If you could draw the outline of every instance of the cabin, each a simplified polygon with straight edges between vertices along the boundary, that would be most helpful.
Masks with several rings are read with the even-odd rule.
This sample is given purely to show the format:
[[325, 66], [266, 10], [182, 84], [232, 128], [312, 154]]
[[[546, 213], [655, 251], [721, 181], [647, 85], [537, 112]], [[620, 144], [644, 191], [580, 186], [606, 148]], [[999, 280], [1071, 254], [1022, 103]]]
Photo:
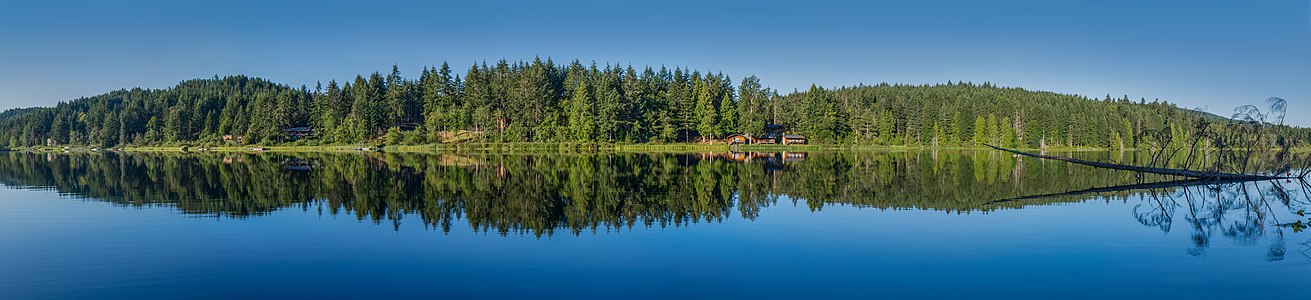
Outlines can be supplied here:
[[317, 133], [313, 128], [309, 127], [294, 127], [290, 128], [284, 129], [284, 133], [293, 140], [297, 140], [315, 136]]
[[244, 140], [244, 136], [227, 134], [228, 135], [223, 135], [223, 140], [226, 142], [241, 142]]
[[778, 124], [766, 124], [763, 128], [763, 133], [757, 141], [756, 144], [776, 144], [780, 143], [782, 135], [786, 131], [786, 127], [782, 125]]
[[752, 139], [748, 136], [740, 134], [732, 134], [725, 138], [725, 143], [729, 145], [744, 145], [752, 143]]
[[723, 142], [729, 145], [764, 144], [781, 144], [788, 145], [807, 144], [808, 140], [804, 136], [796, 134], [785, 134], [786, 128], [778, 124], [766, 124], [763, 129], [764, 133], [757, 138], [753, 138], [750, 134], [743, 134], [737, 133], [731, 134], [724, 138]]

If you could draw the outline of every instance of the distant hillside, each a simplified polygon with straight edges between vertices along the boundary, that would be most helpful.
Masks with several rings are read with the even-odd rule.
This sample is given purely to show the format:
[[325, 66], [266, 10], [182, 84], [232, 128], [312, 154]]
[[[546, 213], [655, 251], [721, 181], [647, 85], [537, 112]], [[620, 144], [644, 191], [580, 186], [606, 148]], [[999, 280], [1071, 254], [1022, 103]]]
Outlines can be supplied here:
[[[27, 108], [9, 118], [0, 118], [0, 143], [7, 142], [10, 147], [36, 146], [45, 144], [105, 146], [122, 145], [149, 145], [170, 142], [196, 142], [210, 140], [221, 130], [232, 131], [232, 125], [228, 122], [239, 121], [248, 126], [253, 121], [262, 123], [266, 120], [251, 119], [252, 114], [263, 116], [275, 109], [280, 112], [299, 110], [286, 105], [304, 104], [295, 100], [306, 99], [308, 92], [294, 90], [284, 85], [275, 84], [263, 79], [240, 76], [230, 76], [225, 78], [201, 79], [184, 81], [168, 89], [142, 89], [120, 90], [61, 103], [51, 108]], [[271, 106], [277, 101], [282, 107]], [[220, 123], [220, 115], [227, 118]]]
[[0, 112], [0, 121], [6, 120], [14, 118], [23, 116], [35, 111], [43, 109], [34, 107], [32, 108], [18, 108], [10, 109]]
[[[1144, 138], [1144, 132], [1164, 131], [1179, 139], [1190, 135], [1199, 119], [1212, 123], [1219, 130], [1240, 123], [1218, 115], [1178, 107], [1174, 103], [1142, 100], [1133, 101], [1126, 97], [1097, 99], [1073, 95], [997, 87], [990, 84], [950, 83], [942, 85], [892, 85], [886, 84], [828, 89], [813, 88], [779, 97], [776, 120], [803, 128], [820, 140], [903, 145], [962, 145], [982, 143], [1022, 147], [1067, 146], [1111, 148], [1135, 148]], [[1305, 145], [1311, 140], [1311, 130], [1281, 126], [1282, 131], [1294, 142]]]
[[[187, 80], [171, 88], [122, 90], [61, 103], [55, 107], [8, 110], [0, 115], [0, 146], [81, 145], [89, 146], [248, 143], [352, 144], [357, 143], [419, 144], [450, 141], [457, 134], [465, 141], [498, 142], [573, 142], [640, 143], [691, 142], [720, 138], [732, 133], [763, 134], [767, 124], [781, 124], [787, 132], [805, 135], [814, 143], [841, 144], [972, 146], [982, 142], [1010, 146], [1063, 146], [1131, 148], [1139, 145], [1146, 131], [1172, 132], [1175, 139], [1189, 135], [1200, 118], [1224, 127], [1235, 123], [1222, 117], [1180, 108], [1170, 103], [1107, 97], [1102, 99], [981, 84], [897, 85], [885, 84], [827, 89], [816, 87], [783, 95], [763, 87], [754, 75], [735, 82], [729, 76], [682, 69], [584, 65], [576, 61], [562, 66], [549, 61], [477, 64], [458, 76], [446, 65], [425, 69], [414, 79], [405, 79], [395, 67], [389, 75], [375, 73], [340, 84], [334, 81], [312, 88], [295, 88], [247, 76]], [[1308, 145], [1311, 129], [1281, 127], [1293, 144]], [[309, 129], [290, 133], [284, 130], [295, 127]]]

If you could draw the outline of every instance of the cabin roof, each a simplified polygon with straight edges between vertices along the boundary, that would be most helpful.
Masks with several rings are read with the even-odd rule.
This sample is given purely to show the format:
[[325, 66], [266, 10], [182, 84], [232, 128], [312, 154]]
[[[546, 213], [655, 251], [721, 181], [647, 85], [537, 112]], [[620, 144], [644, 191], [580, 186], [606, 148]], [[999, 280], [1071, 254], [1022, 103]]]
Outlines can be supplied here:
[[805, 137], [801, 135], [793, 134], [787, 134], [789, 135], [784, 135], [781, 137], [788, 139], [805, 139]]
[[291, 127], [293, 128], [288, 128], [284, 130], [286, 131], [310, 131], [314, 130], [310, 127]]

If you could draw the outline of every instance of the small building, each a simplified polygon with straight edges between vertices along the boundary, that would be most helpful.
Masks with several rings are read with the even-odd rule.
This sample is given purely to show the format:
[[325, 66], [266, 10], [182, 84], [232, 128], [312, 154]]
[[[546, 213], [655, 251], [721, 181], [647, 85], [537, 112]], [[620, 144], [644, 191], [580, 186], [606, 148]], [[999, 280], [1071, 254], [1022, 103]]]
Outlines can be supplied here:
[[732, 134], [724, 139], [726, 144], [731, 145], [744, 145], [752, 143], [752, 139], [748, 136], [740, 134]]
[[779, 144], [790, 145], [807, 144], [808, 140], [804, 136], [797, 134], [784, 134], [785, 129], [782, 125], [772, 124], [767, 124], [764, 128], [765, 132], [757, 138], [753, 138], [750, 134], [744, 134], [736, 133], [726, 136], [723, 140], [726, 144], [731, 145], [762, 144]]
[[762, 128], [764, 132], [756, 143], [760, 144], [786, 144], [783, 138], [787, 129], [783, 124], [767, 124]]
[[792, 145], [807, 144], [807, 140], [804, 136], [795, 134], [790, 134], [781, 136], [781, 143], [785, 145]]

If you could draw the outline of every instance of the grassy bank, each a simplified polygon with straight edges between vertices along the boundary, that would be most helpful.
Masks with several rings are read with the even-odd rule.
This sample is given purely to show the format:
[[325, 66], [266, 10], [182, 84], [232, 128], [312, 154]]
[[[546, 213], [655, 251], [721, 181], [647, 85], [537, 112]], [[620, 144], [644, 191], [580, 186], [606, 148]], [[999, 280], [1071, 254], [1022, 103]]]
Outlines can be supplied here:
[[341, 145], [332, 145], [330, 146], [240, 146], [206, 147], [153, 146], [139, 147], [134, 146], [102, 149], [89, 147], [37, 147], [21, 149], [10, 149], [14, 151], [51, 152], [88, 152], [105, 151], [128, 152], [164, 152], [177, 153], [200, 152], [347, 152], [356, 151], [365, 146]]

